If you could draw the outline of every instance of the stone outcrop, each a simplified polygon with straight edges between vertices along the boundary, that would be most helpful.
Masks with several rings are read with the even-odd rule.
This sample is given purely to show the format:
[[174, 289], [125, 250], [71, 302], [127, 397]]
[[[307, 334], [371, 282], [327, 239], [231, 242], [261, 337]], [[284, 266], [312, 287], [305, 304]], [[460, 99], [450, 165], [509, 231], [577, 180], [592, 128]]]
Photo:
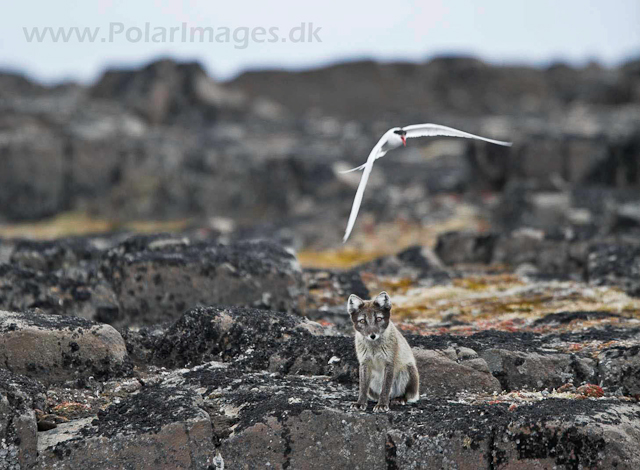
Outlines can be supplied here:
[[485, 360], [479, 357], [476, 351], [468, 348], [449, 348], [442, 350], [428, 350], [413, 348], [414, 354], [421, 379], [421, 393], [430, 396], [454, 396], [459, 393], [471, 392], [469, 393], [485, 393], [501, 392], [502, 388], [499, 381], [494, 377]]
[[277, 245], [267, 242], [240, 242], [228, 245], [192, 244], [187, 240], [157, 241], [142, 250], [127, 252], [127, 248], [117, 247], [107, 253], [101, 267], [103, 274], [113, 287], [118, 299], [120, 309], [109, 319], [109, 323], [130, 323], [145, 324], [158, 323], [174, 319], [191, 307], [198, 305], [243, 305], [292, 311], [297, 309], [305, 291], [296, 257]]
[[598, 357], [598, 372], [601, 378], [603, 385], [608, 387], [617, 394], [640, 397], [640, 348], [637, 344], [629, 347], [619, 346], [602, 351]]
[[417, 246], [412, 246], [402, 251], [396, 255], [382, 257], [354, 268], [356, 272], [362, 271], [371, 272], [383, 276], [391, 276], [399, 278], [407, 278], [427, 285], [446, 284], [450, 281], [450, 277], [442, 263], [434, 252], [425, 247]]
[[594, 286], [617, 286], [635, 297], [640, 294], [638, 279], [640, 271], [640, 245], [634, 237], [606, 238], [592, 237], [587, 240], [565, 235], [555, 236], [540, 230], [522, 229], [505, 235], [489, 234], [480, 234], [468, 232], [450, 232], [440, 236], [435, 251], [442, 259], [444, 263], [450, 266], [467, 263], [475, 263], [497, 265], [507, 265], [515, 269], [523, 268], [522, 273], [547, 278], [583, 280]]
[[175, 320], [186, 310], [197, 305], [241, 305], [300, 312], [307, 292], [297, 260], [289, 251], [271, 242], [238, 242], [225, 245], [211, 242], [192, 242], [188, 237], [159, 236], [116, 236], [105, 239], [67, 240], [54, 244], [50, 242], [19, 242], [6, 245], [8, 264], [0, 264], [0, 308], [17, 311], [38, 308], [47, 313], [72, 315], [116, 325], [145, 325]]
[[179, 119], [186, 120], [199, 118], [208, 121], [216, 121], [219, 113], [227, 108], [235, 108], [242, 104], [243, 98], [239, 93], [233, 95], [212, 80], [199, 63], [179, 63], [169, 60], [161, 60], [150, 64], [140, 70], [109, 70], [91, 87], [90, 96], [103, 100], [119, 101], [152, 123], [159, 123]]
[[119, 333], [111, 326], [93, 322], [81, 318], [37, 313], [19, 313], [0, 311], [0, 367], [15, 373], [29, 376], [48, 384], [87, 379], [91, 377], [102, 380], [128, 372], [131, 368], [129, 364], [125, 343]]
[[144, 390], [144, 393], [134, 394], [117, 404], [98, 414], [97, 418], [87, 418], [60, 425], [55, 429], [42, 433], [38, 441], [38, 456], [36, 469], [56, 468], [69, 469], [82, 467], [111, 469], [126, 468], [207, 469], [212, 465], [215, 455], [212, 442], [213, 434], [209, 415], [201, 408], [202, 399], [189, 389], [179, 389], [168, 384], [152, 386]]
[[482, 352], [481, 357], [485, 359], [493, 376], [499, 379], [505, 390], [538, 390], [558, 388], [567, 383], [596, 382], [597, 374], [595, 368], [595, 361], [587, 357], [580, 357], [568, 354], [547, 354], [536, 352], [523, 352], [492, 348]]

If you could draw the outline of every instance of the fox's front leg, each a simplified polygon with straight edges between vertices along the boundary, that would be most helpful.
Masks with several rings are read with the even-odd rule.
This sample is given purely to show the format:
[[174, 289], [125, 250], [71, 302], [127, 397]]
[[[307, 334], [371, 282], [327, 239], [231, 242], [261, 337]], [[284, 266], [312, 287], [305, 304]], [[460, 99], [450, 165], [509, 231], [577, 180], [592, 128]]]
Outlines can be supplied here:
[[393, 364], [386, 364], [384, 372], [384, 379], [381, 392], [377, 403], [374, 407], [373, 412], [385, 412], [389, 410], [389, 405], [391, 389], [393, 384], [394, 372]]
[[358, 410], [366, 410], [368, 401], [368, 391], [370, 386], [371, 378], [371, 370], [369, 364], [365, 363], [361, 363], [359, 367], [359, 396], [357, 402], [352, 404], [351, 407]]

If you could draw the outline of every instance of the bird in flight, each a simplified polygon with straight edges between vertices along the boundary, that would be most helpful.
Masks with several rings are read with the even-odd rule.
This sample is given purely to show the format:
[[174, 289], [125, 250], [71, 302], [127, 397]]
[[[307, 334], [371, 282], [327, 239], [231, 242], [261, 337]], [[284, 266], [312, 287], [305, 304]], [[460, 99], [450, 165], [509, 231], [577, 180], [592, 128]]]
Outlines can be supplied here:
[[389, 130], [383, 135], [371, 151], [367, 160], [363, 165], [349, 170], [343, 171], [340, 173], [348, 173], [353, 171], [364, 170], [355, 196], [343, 241], [343, 243], [347, 241], [355, 223], [362, 200], [365, 188], [375, 161], [377, 159], [382, 157], [389, 151], [402, 145], [406, 146], [406, 138], [412, 138], [434, 136], [460, 137], [465, 138], [476, 139], [503, 146], [511, 146], [512, 143], [495, 140], [479, 136], [445, 126], [434, 124], [416, 124], [403, 127], [396, 127]]

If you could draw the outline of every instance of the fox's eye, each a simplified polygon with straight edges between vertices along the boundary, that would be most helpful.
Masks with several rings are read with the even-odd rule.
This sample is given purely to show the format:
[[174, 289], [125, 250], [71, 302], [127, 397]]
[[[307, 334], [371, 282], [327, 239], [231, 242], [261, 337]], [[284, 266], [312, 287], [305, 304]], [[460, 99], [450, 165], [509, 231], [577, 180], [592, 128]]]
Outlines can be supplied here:
[[366, 323], [366, 320], [365, 319], [361, 319], [360, 318], [359, 323], [364, 324]]
[[376, 317], [376, 322], [381, 322], [383, 319], [383, 317]]

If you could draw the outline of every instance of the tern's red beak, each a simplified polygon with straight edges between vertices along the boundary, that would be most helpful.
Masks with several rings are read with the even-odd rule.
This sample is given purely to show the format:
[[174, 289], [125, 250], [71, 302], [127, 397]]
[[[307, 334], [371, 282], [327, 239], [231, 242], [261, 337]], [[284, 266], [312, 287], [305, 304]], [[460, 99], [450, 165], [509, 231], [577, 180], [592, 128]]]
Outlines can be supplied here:
[[403, 142], [403, 145], [406, 146], [406, 138], [403, 134], [401, 137]]

